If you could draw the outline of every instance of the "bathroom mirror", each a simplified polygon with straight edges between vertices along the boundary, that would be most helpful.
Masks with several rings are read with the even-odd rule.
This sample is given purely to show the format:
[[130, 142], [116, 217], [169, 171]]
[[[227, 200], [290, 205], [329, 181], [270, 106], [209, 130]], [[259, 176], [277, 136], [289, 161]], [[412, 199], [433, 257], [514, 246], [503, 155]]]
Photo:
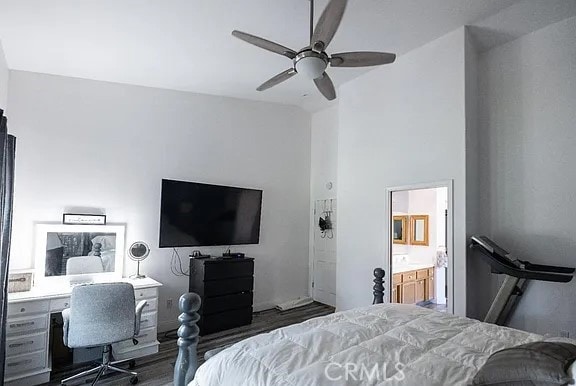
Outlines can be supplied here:
[[83, 275], [91, 277], [95, 275], [102, 276], [122, 276], [125, 226], [121, 225], [73, 225], [51, 224], [36, 224], [35, 263], [36, 277], [41, 280], [48, 279], [48, 280], [73, 276]]
[[429, 223], [429, 215], [411, 215], [410, 218], [410, 244], [414, 245], [429, 246], [429, 229], [428, 231]]
[[407, 244], [407, 228], [408, 216], [393, 216], [393, 225], [392, 229], [393, 235], [393, 244]]

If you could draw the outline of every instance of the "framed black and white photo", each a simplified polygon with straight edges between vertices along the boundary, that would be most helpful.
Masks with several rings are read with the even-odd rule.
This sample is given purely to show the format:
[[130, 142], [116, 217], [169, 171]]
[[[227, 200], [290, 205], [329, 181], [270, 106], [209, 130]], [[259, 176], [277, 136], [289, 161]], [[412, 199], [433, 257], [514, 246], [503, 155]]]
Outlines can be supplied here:
[[63, 216], [63, 224], [72, 225], [106, 225], [106, 215], [86, 214], [80, 214], [64, 213]]

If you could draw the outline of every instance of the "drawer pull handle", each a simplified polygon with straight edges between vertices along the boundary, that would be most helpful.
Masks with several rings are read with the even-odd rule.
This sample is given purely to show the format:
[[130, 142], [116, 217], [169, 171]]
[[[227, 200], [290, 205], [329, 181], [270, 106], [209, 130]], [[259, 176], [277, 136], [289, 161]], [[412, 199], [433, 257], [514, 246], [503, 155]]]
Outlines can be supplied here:
[[141, 320], [141, 323], [145, 323], [149, 321], [148, 319], [143, 319], [145, 320]]
[[18, 328], [28, 326], [32, 326], [36, 323], [33, 321], [29, 321], [31, 322], [17, 323], [10, 324], [10, 328]]
[[26, 308], [21, 308], [20, 311], [22, 313], [26, 311]]
[[8, 345], [9, 348], [13, 348], [20, 347], [27, 345], [31, 345], [35, 342], [33, 341], [25, 341], [27, 342], [13, 343]]
[[32, 363], [32, 360], [30, 359], [25, 360], [16, 362], [14, 362], [9, 363], [5, 366], [9, 367], [13, 367], [27, 364]]

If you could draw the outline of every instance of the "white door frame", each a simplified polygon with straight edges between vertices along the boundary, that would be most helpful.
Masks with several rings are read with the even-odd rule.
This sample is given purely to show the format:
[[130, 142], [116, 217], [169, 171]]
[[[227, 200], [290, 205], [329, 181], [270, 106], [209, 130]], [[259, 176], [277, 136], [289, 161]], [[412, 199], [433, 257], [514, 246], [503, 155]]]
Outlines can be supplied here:
[[[318, 217], [318, 213], [315, 211], [316, 207], [316, 203], [323, 201], [332, 201], [336, 202], [336, 211], [338, 210], [337, 197], [333, 197], [331, 198], [321, 198], [313, 199], [311, 205], [311, 213], [309, 250], [309, 282], [308, 280], [310, 298], [316, 301], [323, 303], [325, 303], [316, 297], [316, 278], [315, 274], [317, 273], [318, 269], [315, 259], [316, 255], [316, 237], [315, 232], [318, 225], [317, 221]], [[336, 280], [336, 273], [334, 276], [334, 284]], [[337, 259], [334, 263], [337, 268]], [[334, 304], [330, 305], [336, 306], [334, 298]], [[337, 228], [338, 219], [336, 221], [336, 226]], [[333, 232], [337, 232], [335, 228]], [[335, 218], [337, 219], [337, 213]]]
[[385, 238], [386, 242], [384, 267], [387, 281], [386, 288], [387, 288], [386, 299], [390, 302], [392, 286], [392, 277], [391, 273], [392, 257], [392, 195], [394, 192], [426, 189], [443, 188], [447, 188], [447, 205], [448, 209], [447, 226], [448, 232], [447, 236], [448, 266], [448, 273], [447, 277], [448, 291], [447, 311], [454, 314], [454, 241], [453, 216], [454, 201], [453, 190], [454, 180], [445, 180], [436, 182], [422, 183], [393, 187], [386, 188]]

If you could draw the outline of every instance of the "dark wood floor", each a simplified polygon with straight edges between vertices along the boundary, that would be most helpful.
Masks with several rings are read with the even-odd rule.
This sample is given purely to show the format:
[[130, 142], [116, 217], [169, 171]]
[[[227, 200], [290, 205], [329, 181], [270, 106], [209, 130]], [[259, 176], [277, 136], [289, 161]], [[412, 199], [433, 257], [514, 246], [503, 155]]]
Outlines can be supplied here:
[[[334, 308], [316, 302], [306, 306], [282, 312], [277, 310], [267, 310], [254, 314], [253, 324], [201, 337], [198, 348], [199, 359], [202, 364], [205, 351], [229, 345], [249, 337], [289, 325], [302, 322], [308, 319], [334, 313]], [[139, 385], [148, 386], [171, 385], [173, 378], [173, 366], [178, 353], [174, 334], [166, 336], [163, 334], [158, 337], [160, 342], [159, 353], [138, 359], [134, 370], [139, 373]], [[53, 370], [51, 382], [44, 385], [59, 385], [62, 379], [90, 368], [92, 366], [71, 367]], [[118, 374], [111, 374], [102, 378], [98, 385], [130, 385], [129, 376]], [[92, 378], [88, 378], [72, 383], [68, 385], [82, 385], [90, 382]]]

